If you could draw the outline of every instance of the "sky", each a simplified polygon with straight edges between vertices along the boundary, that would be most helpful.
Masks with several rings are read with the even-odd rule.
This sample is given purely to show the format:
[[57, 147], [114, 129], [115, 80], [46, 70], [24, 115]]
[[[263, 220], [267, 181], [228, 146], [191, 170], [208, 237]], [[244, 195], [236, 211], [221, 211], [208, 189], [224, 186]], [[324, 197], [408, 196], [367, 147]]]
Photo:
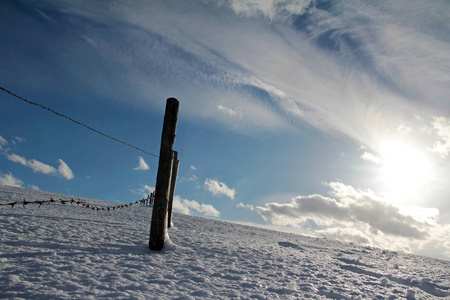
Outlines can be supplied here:
[[[450, 171], [450, 3], [443, 1], [317, 1], [297, 0], [75, 1], [2, 1], [0, 8], [0, 86], [20, 96], [43, 105], [118, 139], [158, 155], [166, 98], [174, 97], [181, 101], [175, 146], [180, 162], [173, 209], [183, 213], [261, 226], [441, 258], [450, 259], [450, 202], [448, 198]], [[9, 185], [125, 203], [139, 200], [155, 188], [158, 158], [106, 138], [68, 120], [0, 91], [0, 184]]]

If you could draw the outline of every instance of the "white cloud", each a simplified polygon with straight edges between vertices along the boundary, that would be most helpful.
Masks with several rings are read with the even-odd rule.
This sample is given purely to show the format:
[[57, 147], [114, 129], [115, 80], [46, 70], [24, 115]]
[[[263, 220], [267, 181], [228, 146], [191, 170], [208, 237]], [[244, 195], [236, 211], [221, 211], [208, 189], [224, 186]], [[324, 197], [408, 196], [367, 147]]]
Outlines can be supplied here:
[[204, 188], [210, 192], [214, 196], [225, 196], [231, 199], [234, 199], [236, 192], [234, 188], [233, 189], [229, 188], [226, 184], [213, 179], [207, 178], [204, 183]]
[[135, 194], [137, 194], [144, 198], [145, 198], [153, 192], [155, 191], [155, 187], [150, 186], [148, 185], [144, 185], [143, 187], [136, 190], [132, 189], [130, 191]]
[[34, 185], [30, 185], [29, 187], [34, 190], [40, 190], [38, 186]]
[[22, 143], [25, 142], [25, 139], [20, 137], [14, 137], [14, 140], [11, 142], [14, 144], [18, 143]]
[[377, 156], [376, 156], [373, 154], [368, 152], [364, 152], [360, 157], [362, 159], [368, 161], [370, 161], [376, 164], [380, 164], [382, 160]]
[[61, 159], [59, 159], [59, 165], [58, 169], [54, 168], [54, 167], [34, 159], [27, 160], [26, 158], [16, 154], [12, 153], [11, 154], [5, 153], [5, 155], [10, 161], [21, 164], [21, 165], [26, 166], [30, 168], [35, 172], [37, 172], [49, 175], [55, 175], [59, 174], [68, 180], [74, 179], [74, 175], [72, 171], [68, 165]]
[[245, 208], [253, 211], [254, 209], [253, 205], [247, 204], [243, 204], [245, 203], [241, 202], [235, 207]]
[[241, 114], [239, 110], [234, 110], [230, 108], [226, 107], [222, 105], [218, 105], [218, 108], [219, 110], [227, 115], [232, 116], [241, 116]]
[[445, 252], [445, 240], [437, 238], [442, 235], [442, 231], [449, 233], [448, 227], [438, 225], [438, 219], [439, 211], [434, 208], [424, 208], [412, 207], [400, 208], [386, 202], [370, 190], [360, 190], [338, 182], [332, 182], [325, 184], [330, 187], [333, 198], [316, 194], [305, 196], [299, 196], [292, 199], [290, 203], [270, 203], [254, 208], [266, 221], [274, 225], [295, 227], [301, 230], [308, 230], [314, 234], [331, 238], [368, 244], [379, 247], [418, 253], [427, 253], [425, 245], [429, 245], [431, 240], [439, 240], [438, 251]]
[[192, 177], [183, 178], [179, 181], [180, 183], [187, 182], [197, 181], [198, 179], [199, 178], [195, 175], [190, 176]]
[[407, 135], [408, 134], [411, 132], [411, 127], [407, 126], [403, 124], [402, 124], [398, 127], [398, 131], [399, 133]]
[[22, 165], [27, 166], [27, 160], [23, 157], [16, 154], [6, 154], [6, 157], [11, 161], [18, 163]]
[[248, 17], [262, 17], [267, 20], [272, 21], [275, 19], [280, 19], [285, 20], [293, 15], [301, 14], [310, 4], [312, 0], [297, 0], [291, 1], [269, 0], [231, 0], [230, 3], [231, 8], [235, 11], [236, 14], [242, 15]]
[[197, 168], [193, 165], [192, 165], [189, 167], [193, 170], [197, 170]]
[[435, 132], [437, 136], [440, 140], [435, 142], [433, 146], [429, 149], [433, 152], [438, 154], [443, 157], [446, 157], [450, 151], [450, 119], [443, 117], [433, 117], [432, 125]]
[[19, 179], [15, 177], [10, 173], [8, 174], [3, 174], [5, 175], [0, 174], [0, 185], [3, 185], [17, 187], [21, 187], [23, 186], [23, 182]]
[[74, 178], [74, 175], [72, 171], [66, 163], [61, 159], [59, 159], [60, 166], [59, 164], [58, 171], [60, 175], [61, 175], [68, 180], [70, 180]]
[[27, 166], [31, 168], [35, 172], [40, 172], [46, 174], [52, 174], [56, 173], [56, 169], [55, 168], [51, 166], [41, 162], [34, 159], [31, 159], [27, 161]]
[[139, 163], [138, 167], [134, 168], [134, 170], [149, 170], [149, 166], [148, 165], [145, 161], [141, 156], [137, 157], [139, 158]]
[[192, 200], [184, 199], [179, 196], [175, 195], [174, 198], [173, 203], [173, 207], [174, 211], [185, 214], [190, 214], [191, 210], [193, 210], [197, 212], [206, 216], [220, 217], [220, 212], [211, 205], [207, 204], [201, 204], [196, 201]]

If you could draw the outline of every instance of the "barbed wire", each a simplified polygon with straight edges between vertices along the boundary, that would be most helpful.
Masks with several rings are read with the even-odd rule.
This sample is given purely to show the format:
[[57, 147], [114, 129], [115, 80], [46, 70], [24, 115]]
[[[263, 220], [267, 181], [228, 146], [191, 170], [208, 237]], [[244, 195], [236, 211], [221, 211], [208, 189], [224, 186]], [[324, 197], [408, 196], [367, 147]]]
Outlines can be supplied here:
[[23, 201], [19, 201], [6, 203], [0, 203], [0, 207], [3, 206], [11, 206], [12, 209], [17, 205], [23, 205], [24, 209], [26, 205], [33, 204], [39, 204], [39, 208], [44, 204], [50, 204], [55, 203], [66, 204], [68, 203], [73, 204], [77, 204], [77, 206], [80, 206], [97, 211], [108, 211], [120, 209], [127, 208], [131, 206], [140, 204], [141, 205], [145, 205], [152, 204], [154, 200], [154, 194], [148, 195], [148, 197], [128, 204], [124, 204], [113, 206], [96, 206], [88, 203], [84, 201], [72, 199], [68, 200], [50, 198], [49, 200], [43, 200], [27, 201], [23, 197]]
[[99, 134], [115, 141], [123, 144], [130, 147], [142, 152], [148, 155], [153, 156], [157, 158], [160, 158], [156, 155], [148, 152], [147, 151], [135, 146], [115, 138], [102, 132], [95, 129], [81, 122], [75, 120], [63, 114], [57, 112], [45, 106], [35, 102], [33, 102], [22, 97], [2, 87], [0, 87], [0, 89], [13, 96], [23, 101], [49, 111], [57, 115], [67, 119], [73, 122]]

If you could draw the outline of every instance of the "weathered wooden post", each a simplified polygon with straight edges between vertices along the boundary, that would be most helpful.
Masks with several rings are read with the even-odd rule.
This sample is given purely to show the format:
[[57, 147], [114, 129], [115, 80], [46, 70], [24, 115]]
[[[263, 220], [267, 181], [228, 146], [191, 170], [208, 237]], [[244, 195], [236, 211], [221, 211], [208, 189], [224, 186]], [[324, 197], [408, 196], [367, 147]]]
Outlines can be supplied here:
[[155, 191], [155, 198], [153, 208], [150, 232], [149, 247], [152, 250], [162, 250], [164, 246], [167, 229], [167, 220], [168, 202], [170, 194], [171, 178], [172, 168], [173, 150], [176, 134], [176, 128], [178, 116], [179, 102], [176, 98], [169, 98], [166, 103], [166, 107], [163, 126], [157, 176]]
[[169, 229], [172, 225], [171, 226], [172, 218], [172, 210], [174, 193], [176, 185], [177, 177], [179, 166], [178, 153], [177, 151], [173, 151], [173, 159], [172, 174], [171, 181], [170, 194], [168, 206], [168, 225]]

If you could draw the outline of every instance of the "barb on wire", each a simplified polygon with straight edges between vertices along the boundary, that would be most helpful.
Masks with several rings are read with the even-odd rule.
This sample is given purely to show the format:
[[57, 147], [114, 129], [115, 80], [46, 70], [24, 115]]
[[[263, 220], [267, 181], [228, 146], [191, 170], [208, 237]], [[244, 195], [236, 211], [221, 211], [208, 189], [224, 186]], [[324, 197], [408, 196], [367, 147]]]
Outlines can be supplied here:
[[124, 204], [113, 206], [95, 206], [83, 201], [79, 200], [80, 199], [75, 200], [73, 198], [69, 200], [57, 199], [50, 198], [49, 200], [44, 200], [28, 201], [23, 197], [23, 201], [19, 201], [7, 203], [0, 203], [0, 207], [3, 206], [11, 206], [12, 209], [17, 205], [21, 205], [25, 208], [26, 205], [33, 204], [39, 204], [39, 208], [44, 204], [58, 203], [62, 204], [66, 204], [68, 203], [83, 207], [97, 211], [108, 211], [120, 209], [127, 208], [131, 206], [140, 204], [145, 205], [152, 202], [154, 195], [148, 195], [148, 197], [128, 204]]
[[49, 111], [57, 115], [67, 119], [77, 124], [85, 127], [90, 130], [95, 132], [106, 137], [115, 141], [123, 144], [130, 147], [142, 152], [148, 155], [153, 156], [157, 158], [160, 158], [156, 155], [148, 152], [147, 151], [135, 146], [115, 138], [111, 136], [97, 130], [81, 122], [75, 120], [63, 114], [57, 112], [47, 107], [35, 102], [33, 102], [15, 94], [12, 92], [2, 87], [0, 87], [0, 89], [13, 96], [19, 99], [28, 103]]

